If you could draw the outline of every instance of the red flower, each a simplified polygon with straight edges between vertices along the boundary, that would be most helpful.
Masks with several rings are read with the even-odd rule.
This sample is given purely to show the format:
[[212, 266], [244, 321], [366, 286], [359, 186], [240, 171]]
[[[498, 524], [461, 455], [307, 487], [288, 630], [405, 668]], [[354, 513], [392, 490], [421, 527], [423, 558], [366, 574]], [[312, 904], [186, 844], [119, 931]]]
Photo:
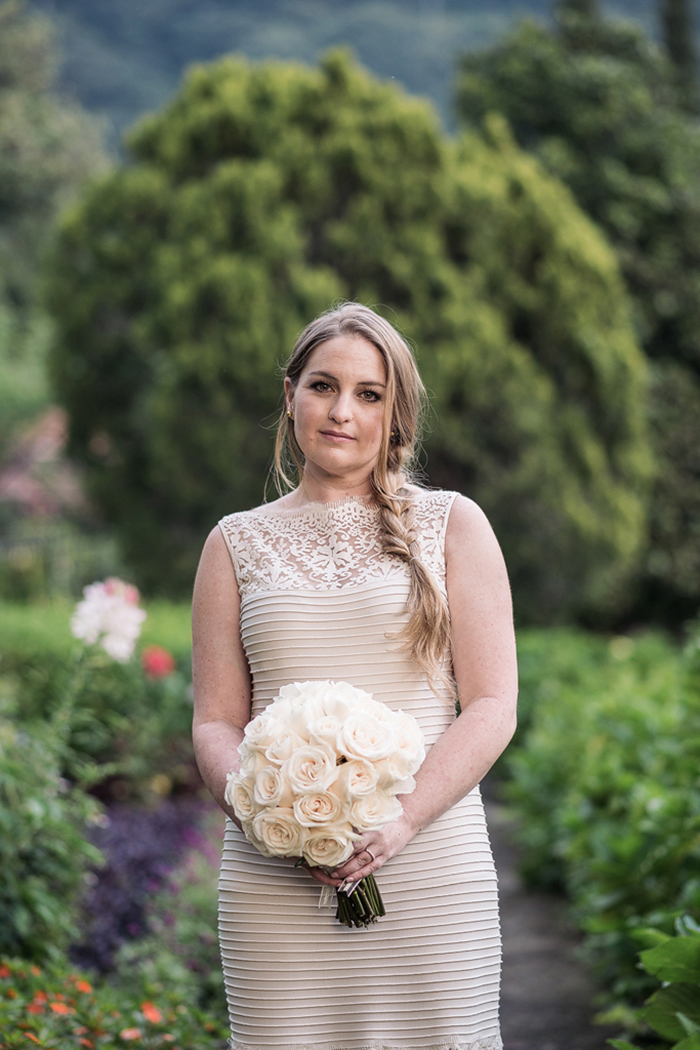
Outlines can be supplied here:
[[163, 1015], [153, 1003], [146, 1001], [141, 1004], [141, 1009], [146, 1020], [155, 1024], [160, 1023], [163, 1019]]
[[29, 1014], [40, 1014], [44, 1013], [44, 1006], [39, 1002], [31, 1002], [26, 1007], [26, 1012]]
[[62, 1002], [53, 1002], [49, 1004], [51, 1010], [57, 1014], [64, 1015], [74, 1014], [76, 1011], [71, 1007]]
[[75, 980], [75, 986], [76, 990], [81, 992], [88, 993], [93, 991], [92, 985], [88, 981], [82, 980]]
[[141, 657], [142, 666], [145, 673], [149, 678], [158, 679], [167, 677], [175, 671], [176, 665], [175, 660], [171, 653], [166, 649], [160, 646], [154, 645], [149, 645], [143, 651]]
[[0, 978], [6, 978], [11, 976], [11, 970], [5, 963], [0, 966]]
[[126, 1028], [122, 1030], [119, 1034], [121, 1039], [127, 1041], [131, 1040], [140, 1039], [142, 1034], [139, 1028]]

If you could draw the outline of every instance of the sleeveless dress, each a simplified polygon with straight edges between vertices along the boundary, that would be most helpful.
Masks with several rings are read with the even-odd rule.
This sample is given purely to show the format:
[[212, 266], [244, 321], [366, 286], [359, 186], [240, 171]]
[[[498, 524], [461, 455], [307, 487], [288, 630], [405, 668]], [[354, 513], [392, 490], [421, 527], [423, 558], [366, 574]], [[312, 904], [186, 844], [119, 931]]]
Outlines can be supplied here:
[[[321, 907], [321, 886], [286, 859], [262, 857], [231, 821], [227, 821], [219, 885], [219, 935], [234, 1050], [502, 1050], [498, 1014], [501, 951], [496, 878], [479, 787], [416, 835], [401, 852], [381, 868], [376, 876], [388, 914], [368, 929], [349, 929], [335, 921], [335, 904]], [[311, 503], [296, 511], [263, 507], [223, 518], [220, 527], [232, 558], [241, 596], [241, 634], [253, 681], [253, 716], [263, 710], [285, 684], [316, 679], [346, 681], [416, 718], [430, 747], [456, 716], [448, 696], [439, 699], [393, 635], [405, 622], [409, 580], [406, 564], [380, 551], [377, 508], [364, 498], [352, 497], [337, 503]], [[420, 490], [416, 496], [416, 523], [422, 559], [445, 590], [445, 526], [456, 493]]]

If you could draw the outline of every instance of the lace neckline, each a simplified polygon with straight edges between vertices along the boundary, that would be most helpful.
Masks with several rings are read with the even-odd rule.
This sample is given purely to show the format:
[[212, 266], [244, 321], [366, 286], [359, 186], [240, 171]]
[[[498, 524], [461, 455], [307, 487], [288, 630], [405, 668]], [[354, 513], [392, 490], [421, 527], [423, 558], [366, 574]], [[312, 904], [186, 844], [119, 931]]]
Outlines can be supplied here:
[[307, 513], [324, 513], [350, 506], [358, 506], [374, 511], [379, 509], [371, 496], [350, 495], [337, 500], [322, 501], [310, 500], [298, 507], [287, 507], [268, 509], [270, 505], [263, 504], [257, 512], [263, 516], [270, 517], [279, 514], [289, 518], [303, 515]]

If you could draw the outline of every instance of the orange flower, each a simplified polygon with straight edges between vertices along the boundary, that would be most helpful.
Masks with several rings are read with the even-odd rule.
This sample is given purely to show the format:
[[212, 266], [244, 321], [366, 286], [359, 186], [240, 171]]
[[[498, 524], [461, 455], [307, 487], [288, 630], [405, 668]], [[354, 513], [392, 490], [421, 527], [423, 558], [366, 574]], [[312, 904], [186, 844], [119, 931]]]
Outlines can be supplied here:
[[8, 988], [5, 994], [8, 998], [13, 999], [17, 998], [17, 991], [13, 988]]
[[94, 1050], [95, 1044], [91, 1040], [84, 1038], [80, 1038], [78, 1041], [80, 1045], [84, 1046], [88, 1048], [88, 1050]]
[[80, 979], [75, 981], [75, 988], [79, 991], [85, 993], [89, 993], [93, 991], [92, 985], [88, 981]]
[[5, 964], [0, 964], [0, 978], [6, 978], [11, 976], [11, 971], [9, 967]]
[[40, 1002], [44, 1003], [48, 1001], [48, 997], [46, 992], [40, 990], [35, 993], [34, 998], [34, 1002]]
[[60, 993], [55, 993], [54, 998], [58, 1001], [65, 1001], [66, 997], [64, 994]]
[[30, 1039], [34, 1042], [40, 1045], [40, 1041], [36, 1036], [29, 1032], [24, 1032], [25, 1036]]
[[35, 976], [40, 976], [42, 972], [40, 968], [34, 965], [33, 964], [30, 968], [30, 972]]
[[40, 1014], [44, 1013], [44, 1007], [41, 1003], [33, 1002], [26, 1006], [26, 1012], [29, 1014]]
[[71, 1007], [62, 1002], [53, 1002], [49, 1004], [51, 1011], [57, 1014], [64, 1015], [75, 1014], [76, 1011]]
[[122, 1030], [119, 1034], [121, 1039], [127, 1041], [131, 1040], [140, 1039], [142, 1036], [140, 1029], [134, 1027], [132, 1028], [126, 1028]]
[[163, 1015], [153, 1003], [147, 1001], [142, 1003], [141, 1004], [141, 1009], [146, 1020], [155, 1024], [162, 1022], [163, 1019]]

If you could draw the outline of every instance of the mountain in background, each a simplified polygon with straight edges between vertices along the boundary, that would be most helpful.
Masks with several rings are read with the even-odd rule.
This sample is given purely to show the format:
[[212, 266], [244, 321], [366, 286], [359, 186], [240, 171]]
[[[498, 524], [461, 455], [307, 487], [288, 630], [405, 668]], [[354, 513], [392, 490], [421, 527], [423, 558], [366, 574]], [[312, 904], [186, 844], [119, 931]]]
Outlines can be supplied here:
[[[551, 15], [551, 0], [99, 0], [29, 0], [29, 9], [50, 15], [55, 23], [65, 60], [62, 76], [63, 88], [87, 108], [105, 116], [112, 144], [145, 111], [157, 109], [173, 95], [187, 66], [237, 51], [253, 59], [276, 58], [314, 63], [320, 54], [336, 45], [349, 45], [367, 68], [382, 78], [393, 78], [412, 93], [432, 97], [447, 127], [452, 126], [452, 92], [456, 55], [484, 47], [505, 32], [514, 19], [530, 16], [544, 21]], [[608, 14], [635, 19], [655, 34], [657, 3], [653, 0], [621, 0], [603, 5]]]

